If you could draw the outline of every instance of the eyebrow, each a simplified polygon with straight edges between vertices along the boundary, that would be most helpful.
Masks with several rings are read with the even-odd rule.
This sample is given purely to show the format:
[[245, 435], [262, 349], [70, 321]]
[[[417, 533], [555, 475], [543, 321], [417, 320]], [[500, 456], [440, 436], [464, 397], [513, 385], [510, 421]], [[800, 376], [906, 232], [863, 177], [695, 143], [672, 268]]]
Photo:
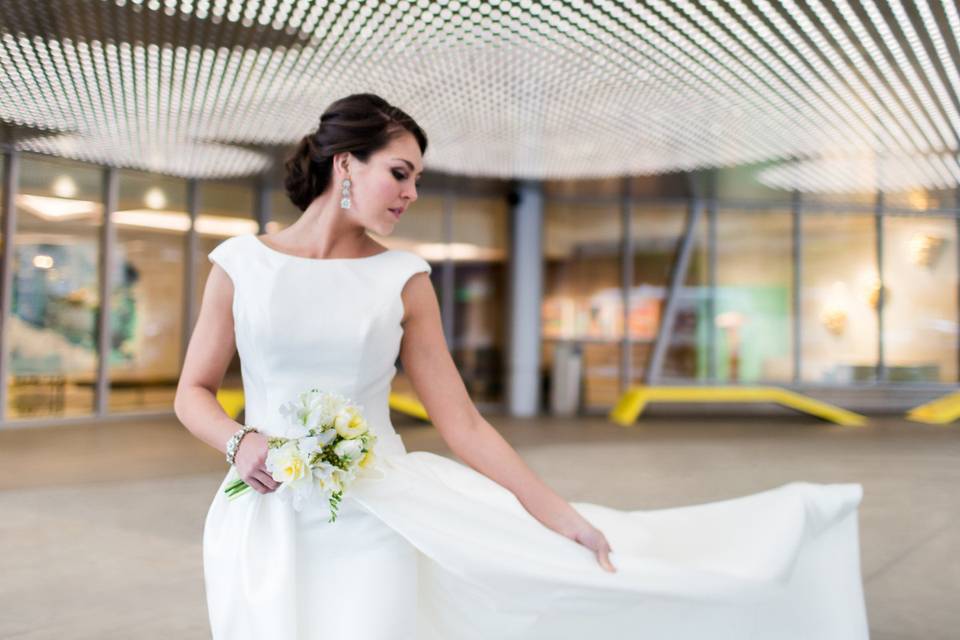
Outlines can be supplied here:
[[[395, 160], [400, 160], [406, 164], [410, 169], [412, 172], [414, 169], [414, 165], [410, 162], [407, 160], [403, 158], [391, 158]], [[421, 176], [422, 176], [424, 172], [421, 172], [416, 175]]]

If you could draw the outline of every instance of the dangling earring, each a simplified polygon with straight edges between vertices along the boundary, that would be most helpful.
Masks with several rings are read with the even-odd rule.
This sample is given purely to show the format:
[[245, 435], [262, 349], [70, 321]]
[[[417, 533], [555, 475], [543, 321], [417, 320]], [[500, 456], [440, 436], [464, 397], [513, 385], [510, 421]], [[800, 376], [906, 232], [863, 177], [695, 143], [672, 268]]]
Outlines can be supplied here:
[[351, 205], [350, 190], [351, 182], [349, 178], [347, 178], [342, 181], [342, 192], [341, 207], [345, 209], [349, 209]]

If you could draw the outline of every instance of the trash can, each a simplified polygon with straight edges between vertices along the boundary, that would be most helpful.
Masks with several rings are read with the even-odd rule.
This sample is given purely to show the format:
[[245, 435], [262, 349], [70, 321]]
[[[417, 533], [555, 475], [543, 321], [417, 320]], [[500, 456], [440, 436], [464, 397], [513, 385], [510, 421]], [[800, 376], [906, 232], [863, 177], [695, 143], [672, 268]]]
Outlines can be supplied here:
[[568, 342], [560, 342], [555, 345], [551, 382], [550, 405], [552, 415], [559, 416], [572, 416], [578, 414], [580, 407], [580, 398], [582, 359], [580, 343]]

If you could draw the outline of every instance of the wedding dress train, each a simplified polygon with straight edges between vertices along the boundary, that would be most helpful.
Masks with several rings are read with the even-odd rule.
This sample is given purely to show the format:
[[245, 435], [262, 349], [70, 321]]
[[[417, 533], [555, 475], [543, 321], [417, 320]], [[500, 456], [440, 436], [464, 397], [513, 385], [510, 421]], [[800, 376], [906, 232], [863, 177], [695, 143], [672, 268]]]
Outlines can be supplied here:
[[297, 511], [276, 495], [250, 492], [230, 502], [222, 490], [236, 476], [229, 471], [214, 496], [206, 518], [203, 537], [203, 562], [210, 623], [214, 639], [477, 640], [659, 639], [858, 640], [868, 637], [860, 568], [857, 508], [863, 495], [860, 485], [793, 483], [735, 499], [670, 509], [625, 511], [585, 502], [572, 503], [610, 542], [616, 573], [604, 572], [592, 551], [541, 525], [507, 489], [460, 462], [427, 452], [408, 452], [389, 419], [388, 396], [402, 334], [402, 287], [413, 273], [431, 271], [428, 263], [412, 252], [396, 250], [356, 259], [309, 259], [277, 252], [250, 234], [222, 241], [210, 254], [234, 282], [233, 314], [246, 401], [246, 422], [269, 434], [283, 434], [279, 406], [309, 387], [338, 392], [362, 405], [371, 429], [378, 434], [379, 473], [362, 474], [346, 492], [336, 522], [330, 523], [322, 504]]

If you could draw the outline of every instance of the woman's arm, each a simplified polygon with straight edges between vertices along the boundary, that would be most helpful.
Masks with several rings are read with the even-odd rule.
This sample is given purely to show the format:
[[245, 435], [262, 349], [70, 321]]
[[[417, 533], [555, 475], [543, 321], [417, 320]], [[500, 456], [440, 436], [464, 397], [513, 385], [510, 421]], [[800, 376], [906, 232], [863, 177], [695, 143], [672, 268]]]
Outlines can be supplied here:
[[[207, 280], [197, 321], [190, 338], [174, 401], [175, 413], [183, 425], [197, 438], [224, 454], [227, 442], [241, 425], [227, 415], [215, 397], [235, 351], [234, 331], [232, 310], [233, 284], [230, 278], [220, 266], [215, 264]], [[239, 475], [253, 488], [262, 494], [279, 487], [266, 470], [265, 463], [267, 448], [266, 438], [258, 433], [252, 432], [242, 438], [235, 460]]]
[[400, 355], [403, 366], [433, 423], [453, 452], [470, 466], [511, 491], [531, 514], [545, 526], [594, 550], [601, 565], [609, 571], [615, 570], [608, 558], [609, 546], [602, 533], [596, 529], [565, 500], [543, 482], [493, 426], [482, 417], [469, 396], [445, 342], [436, 295], [428, 275], [423, 272], [411, 277], [403, 289], [402, 298], [406, 312], [403, 320], [404, 332]]

